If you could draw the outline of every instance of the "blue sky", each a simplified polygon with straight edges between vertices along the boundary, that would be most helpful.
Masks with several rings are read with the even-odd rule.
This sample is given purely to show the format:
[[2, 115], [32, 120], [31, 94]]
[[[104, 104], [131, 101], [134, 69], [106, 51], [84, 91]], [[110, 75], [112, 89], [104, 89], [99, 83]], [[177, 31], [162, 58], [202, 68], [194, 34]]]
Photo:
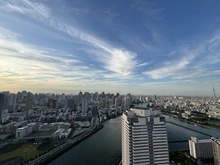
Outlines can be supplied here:
[[100, 92], [143, 94], [172, 95], [196, 95], [213, 96], [212, 88], [214, 84], [217, 95], [220, 90], [220, 18], [219, 1], [192, 1], [188, 0], [184, 1], [127, 0], [126, 1], [78, 0], [0, 0], [0, 91], [7, 90], [15, 92], [25, 89], [34, 92], [78, 93], [79, 91]]

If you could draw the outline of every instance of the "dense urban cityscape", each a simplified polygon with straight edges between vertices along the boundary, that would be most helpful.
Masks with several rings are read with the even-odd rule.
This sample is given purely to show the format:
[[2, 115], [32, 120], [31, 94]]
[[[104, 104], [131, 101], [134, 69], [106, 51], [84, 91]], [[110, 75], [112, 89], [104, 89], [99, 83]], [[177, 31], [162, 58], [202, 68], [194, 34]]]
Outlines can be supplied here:
[[[15, 94], [8, 91], [4, 91], [0, 93], [0, 111], [1, 116], [0, 137], [1, 137], [0, 146], [2, 149], [2, 155], [0, 161], [4, 163], [11, 162], [15, 164], [25, 163], [26, 164], [45, 164], [57, 157], [60, 154], [81, 142], [92, 134], [103, 128], [105, 121], [116, 118], [122, 115], [122, 124], [116, 127], [122, 126], [122, 164], [136, 164], [140, 163], [167, 164], [174, 163], [175, 156], [169, 158], [168, 143], [176, 142], [169, 138], [166, 128], [166, 121], [164, 115], [170, 115], [179, 120], [193, 124], [198, 127], [206, 127], [219, 130], [220, 118], [220, 101], [214, 91], [214, 97], [198, 97], [176, 96], [134, 96], [129, 93], [125, 95], [106, 93], [104, 92], [100, 93], [96, 92], [92, 93], [80, 91], [78, 95], [73, 95], [42, 93], [34, 93], [22, 91]], [[189, 140], [188, 157], [192, 164], [196, 161], [214, 157], [215, 162], [219, 161], [220, 155], [218, 151], [220, 147], [220, 140], [216, 139], [213, 135], [205, 134], [206, 139], [192, 136], [191, 139], [175, 139], [179, 142], [185, 142]], [[132, 137], [128, 142], [126, 136], [131, 133]], [[13, 154], [16, 149], [21, 151], [17, 155]], [[129, 148], [129, 144], [134, 144], [133, 148]], [[129, 153], [133, 153], [133, 158], [129, 157]], [[213, 149], [212, 151], [211, 142], [213, 143]], [[190, 126], [188, 129], [194, 130]], [[169, 121], [167, 122], [178, 125]], [[39, 150], [43, 146], [43, 150]], [[33, 148], [29, 151], [32, 146]]]
[[123, 1], [83, 0], [0, 0], [0, 165], [220, 165], [220, 16], [220, 1], [216, 0], [183, 1], [167, 0], [129, 0]]

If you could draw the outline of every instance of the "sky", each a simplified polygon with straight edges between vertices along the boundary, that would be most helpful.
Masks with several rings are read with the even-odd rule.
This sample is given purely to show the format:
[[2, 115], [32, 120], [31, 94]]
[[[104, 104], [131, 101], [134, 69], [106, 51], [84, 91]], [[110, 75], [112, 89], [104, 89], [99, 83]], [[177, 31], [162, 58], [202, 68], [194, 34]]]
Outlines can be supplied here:
[[0, 91], [9, 91], [14, 92], [26, 90], [33, 92], [71, 93], [76, 95], [79, 91], [119, 93], [123, 94], [130, 93], [136, 95], [182, 95], [213, 96], [213, 86], [215, 87], [216, 95], [220, 96], [220, 9], [219, 11], [220, 1], [216, 0], [209, 1], [205, 0], [197, 1], [165, 0], [114, 0], [108, 1], [100, 0], [0, 0]]

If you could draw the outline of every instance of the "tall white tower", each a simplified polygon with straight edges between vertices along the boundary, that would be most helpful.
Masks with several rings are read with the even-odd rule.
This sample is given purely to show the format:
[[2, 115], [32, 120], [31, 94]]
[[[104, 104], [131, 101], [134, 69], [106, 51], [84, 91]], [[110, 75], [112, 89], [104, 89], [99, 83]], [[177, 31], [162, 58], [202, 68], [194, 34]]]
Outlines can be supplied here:
[[213, 88], [214, 97], [216, 100], [216, 95], [214, 85]]
[[165, 117], [158, 117], [156, 112], [151, 110], [136, 109], [126, 110], [122, 116], [122, 165], [144, 165], [142, 164], [151, 165], [155, 164], [162, 165], [169, 165], [169, 154], [168, 149], [167, 134], [165, 121]]

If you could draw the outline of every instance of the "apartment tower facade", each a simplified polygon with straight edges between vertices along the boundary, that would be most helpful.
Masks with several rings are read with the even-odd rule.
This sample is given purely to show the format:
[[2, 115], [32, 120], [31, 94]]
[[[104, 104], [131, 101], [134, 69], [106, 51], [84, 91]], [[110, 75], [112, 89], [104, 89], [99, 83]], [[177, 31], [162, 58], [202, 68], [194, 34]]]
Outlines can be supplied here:
[[199, 139], [195, 137], [191, 137], [191, 140], [189, 140], [189, 146], [190, 152], [190, 156], [195, 157], [193, 158], [198, 159], [202, 157], [205, 158], [212, 158], [213, 156], [212, 146], [211, 139]]
[[213, 138], [211, 139], [212, 143], [213, 154], [214, 160], [214, 164], [216, 165], [220, 165], [220, 139]]
[[2, 121], [1, 122], [2, 116], [2, 114], [4, 102], [4, 96], [5, 98], [4, 94], [0, 93], [0, 124]]
[[167, 136], [167, 133], [165, 119], [166, 118], [158, 116], [157, 112], [150, 109], [146, 110], [142, 109], [130, 109], [123, 113], [122, 118], [122, 165], [169, 165], [169, 156]]

